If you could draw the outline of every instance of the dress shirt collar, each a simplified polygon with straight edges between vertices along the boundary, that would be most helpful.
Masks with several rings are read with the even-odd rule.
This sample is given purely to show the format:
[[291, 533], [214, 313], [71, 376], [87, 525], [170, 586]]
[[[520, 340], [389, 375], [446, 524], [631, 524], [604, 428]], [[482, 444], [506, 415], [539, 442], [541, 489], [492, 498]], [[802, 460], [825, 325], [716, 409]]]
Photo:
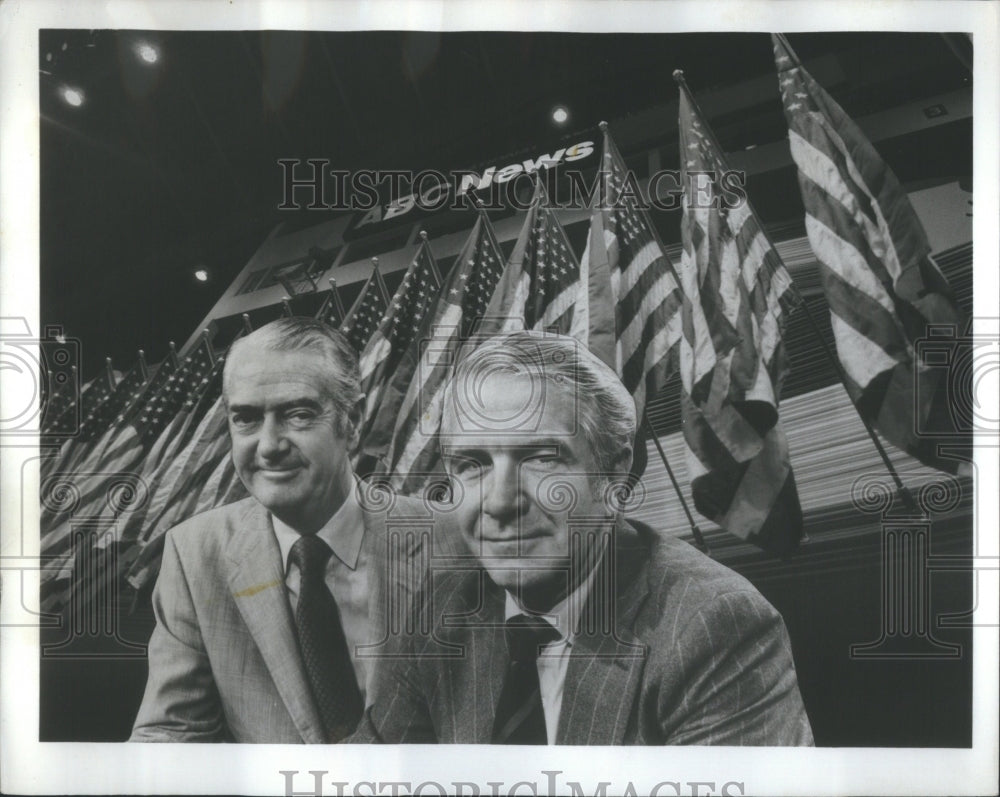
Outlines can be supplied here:
[[[356, 568], [365, 531], [364, 521], [361, 507], [357, 499], [357, 488], [355, 479], [344, 502], [329, 520], [316, 533], [331, 549], [335, 556], [352, 570]], [[287, 573], [290, 550], [301, 534], [271, 514], [272, 523]]]
[[550, 623], [560, 636], [559, 642], [572, 642], [578, 630], [575, 626], [571, 628], [571, 623], [578, 623], [597, 572], [600, 567], [600, 560], [584, 581], [569, 595], [548, 611], [540, 614], [528, 612], [520, 606], [513, 594], [505, 590], [505, 621], [522, 614], [540, 616]]

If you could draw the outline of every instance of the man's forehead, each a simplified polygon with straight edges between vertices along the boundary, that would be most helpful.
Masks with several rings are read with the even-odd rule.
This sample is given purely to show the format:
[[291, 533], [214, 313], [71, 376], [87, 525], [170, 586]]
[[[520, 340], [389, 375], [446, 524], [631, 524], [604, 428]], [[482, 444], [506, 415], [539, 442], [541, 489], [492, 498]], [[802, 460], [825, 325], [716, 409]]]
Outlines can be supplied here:
[[223, 385], [223, 391], [227, 401], [232, 404], [236, 400], [266, 398], [270, 401], [286, 402], [296, 398], [313, 399], [329, 395], [332, 389], [330, 369], [322, 354], [305, 350], [279, 351], [264, 347], [235, 351], [226, 370]]
[[558, 383], [526, 375], [494, 373], [477, 384], [470, 384], [470, 380], [458, 380], [444, 409], [441, 430], [442, 440], [457, 445], [508, 438], [512, 444], [522, 444], [554, 438], [565, 439], [575, 435], [579, 429], [576, 384]]

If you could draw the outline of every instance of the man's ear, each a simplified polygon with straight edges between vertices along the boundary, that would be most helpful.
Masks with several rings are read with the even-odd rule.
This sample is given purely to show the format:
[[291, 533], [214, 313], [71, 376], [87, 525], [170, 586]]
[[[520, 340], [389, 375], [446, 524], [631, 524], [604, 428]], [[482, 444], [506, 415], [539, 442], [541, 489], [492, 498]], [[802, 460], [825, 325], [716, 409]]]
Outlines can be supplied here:
[[360, 442], [360, 434], [365, 404], [364, 400], [365, 398], [363, 394], [354, 404], [346, 414], [343, 420], [344, 426], [344, 436], [347, 438], [349, 451], [353, 452], [357, 450]]
[[629, 478], [631, 469], [633, 462], [633, 447], [629, 445], [623, 448], [616, 459], [612, 464], [611, 470], [615, 477], [625, 479]]

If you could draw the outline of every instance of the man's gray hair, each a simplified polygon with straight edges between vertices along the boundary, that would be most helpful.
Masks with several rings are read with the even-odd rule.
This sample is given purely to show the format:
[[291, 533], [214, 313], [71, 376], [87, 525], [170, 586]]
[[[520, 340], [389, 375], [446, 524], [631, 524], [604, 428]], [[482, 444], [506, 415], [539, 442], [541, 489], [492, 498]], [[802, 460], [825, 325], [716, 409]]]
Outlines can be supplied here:
[[[443, 413], [459, 414], [463, 419], [469, 418], [470, 406], [480, 403], [477, 386], [487, 375], [508, 374], [541, 379], [560, 391], [571, 391], [577, 412], [576, 420], [588, 441], [596, 462], [603, 474], [608, 477], [628, 471], [637, 422], [634, 400], [615, 372], [574, 338], [558, 334], [532, 331], [518, 331], [490, 337], [459, 362], [443, 394]], [[508, 427], [515, 442], [518, 430], [511, 418]]]
[[325, 357], [329, 364], [329, 391], [340, 419], [348, 418], [356, 404], [363, 396], [360, 386], [360, 375], [357, 355], [343, 334], [324, 322], [309, 317], [284, 317], [265, 325], [246, 336], [235, 341], [231, 347], [224, 367], [223, 384], [225, 389], [229, 365], [235, 354], [242, 348], [252, 343], [280, 352], [309, 351]]

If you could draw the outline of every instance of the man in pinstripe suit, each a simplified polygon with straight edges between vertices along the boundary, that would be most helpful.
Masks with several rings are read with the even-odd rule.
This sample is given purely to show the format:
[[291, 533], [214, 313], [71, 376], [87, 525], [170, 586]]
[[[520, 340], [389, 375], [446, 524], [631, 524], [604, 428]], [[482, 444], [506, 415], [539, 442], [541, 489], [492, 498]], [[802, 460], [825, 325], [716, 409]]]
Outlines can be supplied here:
[[520, 331], [489, 340], [461, 363], [445, 394], [441, 434], [442, 457], [453, 486], [454, 505], [440, 517], [435, 534], [460, 536], [471, 549], [471, 557], [434, 562], [421, 609], [429, 614], [431, 633], [398, 638], [396, 649], [376, 666], [372, 703], [351, 741], [397, 743], [650, 744], [810, 745], [813, 738], [797, 684], [788, 637], [781, 616], [746, 580], [680, 541], [623, 518], [618, 497], [630, 465], [636, 422], [633, 401], [612, 370], [568, 337]]

